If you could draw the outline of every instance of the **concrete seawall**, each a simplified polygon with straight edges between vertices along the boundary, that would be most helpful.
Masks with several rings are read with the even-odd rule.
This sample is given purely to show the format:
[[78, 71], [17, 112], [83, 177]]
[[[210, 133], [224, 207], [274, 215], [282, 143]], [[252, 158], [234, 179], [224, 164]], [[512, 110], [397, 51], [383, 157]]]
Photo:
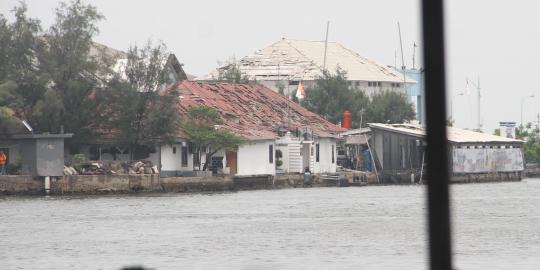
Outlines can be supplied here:
[[[154, 192], [197, 192], [243, 190], [252, 189], [266, 189], [275, 187], [280, 188], [303, 186], [303, 175], [265, 176], [244, 177], [240, 178], [229, 176], [195, 177], [174, 177], [160, 178], [159, 175], [154, 174], [152, 175], [74, 175], [57, 178], [51, 180], [50, 189], [50, 195], [75, 194], [94, 194], [117, 193]], [[9, 195], [32, 195], [45, 194], [45, 187], [43, 178], [37, 178], [26, 175], [12, 175], [8, 176], [0, 176], [0, 194]]]
[[[222, 176], [198, 177], [174, 177], [160, 178], [158, 174], [149, 175], [124, 175], [73, 175], [52, 179], [50, 185], [50, 195], [77, 194], [135, 193], [140, 192], [201, 192], [224, 191], [259, 189], [304, 187], [304, 176], [300, 174], [292, 174], [272, 176], [258, 176], [244, 177]], [[25, 175], [2, 175], [0, 179], [0, 195], [36, 195], [45, 194], [45, 186], [43, 178], [36, 178]], [[312, 183], [308, 186], [322, 187], [327, 186], [346, 186], [355, 184], [355, 179], [362, 178], [363, 184], [378, 184], [374, 175], [364, 176], [348, 172], [341, 174], [340, 178], [330, 179], [320, 175], [314, 175]], [[521, 173], [513, 174], [475, 175], [452, 176], [452, 183], [473, 183], [484, 182], [517, 181], [521, 180]]]

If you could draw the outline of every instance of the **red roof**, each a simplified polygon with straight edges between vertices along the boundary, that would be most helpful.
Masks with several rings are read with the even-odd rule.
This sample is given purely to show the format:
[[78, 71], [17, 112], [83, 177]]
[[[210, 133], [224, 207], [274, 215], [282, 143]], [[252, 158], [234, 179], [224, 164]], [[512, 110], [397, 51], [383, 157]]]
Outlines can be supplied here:
[[188, 81], [181, 81], [177, 88], [180, 94], [179, 109], [181, 114], [185, 114], [188, 108], [195, 106], [208, 106], [217, 109], [221, 114], [225, 128], [236, 134], [251, 140], [273, 139], [277, 137], [277, 129], [282, 128], [292, 130], [308, 127], [312, 129], [314, 135], [320, 137], [332, 137], [336, 134], [345, 130], [339, 126], [331, 123], [320, 116], [291, 101], [287, 97], [261, 85], [220, 83], [207, 83]]

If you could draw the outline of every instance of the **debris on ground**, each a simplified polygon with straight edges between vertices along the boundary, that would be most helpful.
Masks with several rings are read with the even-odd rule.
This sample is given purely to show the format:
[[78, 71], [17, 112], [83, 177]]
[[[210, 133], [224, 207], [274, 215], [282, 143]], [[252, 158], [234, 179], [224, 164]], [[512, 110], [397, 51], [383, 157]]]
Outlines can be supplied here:
[[63, 171], [65, 175], [99, 175], [122, 174], [158, 174], [159, 172], [158, 167], [152, 164], [152, 162], [147, 160], [135, 160], [133, 161], [94, 161], [84, 162], [71, 166], [65, 165]]

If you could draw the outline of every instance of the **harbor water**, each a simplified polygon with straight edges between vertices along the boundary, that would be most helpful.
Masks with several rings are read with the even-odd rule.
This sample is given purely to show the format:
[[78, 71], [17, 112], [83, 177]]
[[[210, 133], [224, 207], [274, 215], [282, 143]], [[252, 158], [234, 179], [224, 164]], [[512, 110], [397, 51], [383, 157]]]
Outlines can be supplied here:
[[[427, 269], [427, 254], [425, 185], [377, 186], [338, 188], [308, 188], [250, 191], [204, 194], [175, 194], [48, 197], [0, 197], [0, 269], [119, 269], [124, 266], [140, 265], [154, 269]], [[455, 269], [539, 269], [540, 262], [540, 179], [526, 179], [520, 182], [451, 185]]]

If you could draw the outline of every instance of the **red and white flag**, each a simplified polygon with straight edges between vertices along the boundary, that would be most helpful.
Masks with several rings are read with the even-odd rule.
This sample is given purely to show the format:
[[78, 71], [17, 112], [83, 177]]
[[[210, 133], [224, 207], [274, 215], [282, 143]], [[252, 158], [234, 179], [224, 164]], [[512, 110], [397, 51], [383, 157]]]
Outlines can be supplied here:
[[301, 82], [299, 82], [298, 87], [296, 92], [296, 96], [299, 100], [305, 98], [305, 91], [303, 86]]

